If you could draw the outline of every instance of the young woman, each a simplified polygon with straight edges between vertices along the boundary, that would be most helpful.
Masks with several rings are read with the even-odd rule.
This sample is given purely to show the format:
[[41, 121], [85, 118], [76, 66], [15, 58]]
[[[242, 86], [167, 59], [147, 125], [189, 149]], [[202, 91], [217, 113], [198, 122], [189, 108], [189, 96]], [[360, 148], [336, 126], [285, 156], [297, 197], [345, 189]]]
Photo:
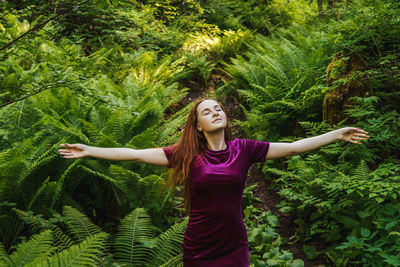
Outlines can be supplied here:
[[358, 128], [348, 127], [336, 130], [317, 136], [290, 143], [274, 143], [243, 139], [233, 139], [225, 109], [221, 103], [213, 99], [201, 99], [196, 101], [190, 112], [182, 135], [177, 144], [168, 147], [144, 149], [139, 150], [126, 148], [107, 148], [93, 147], [81, 144], [63, 144], [59, 152], [66, 158], [94, 157], [113, 160], [132, 160], [156, 165], [167, 166], [173, 168], [171, 179], [172, 186], [184, 185], [184, 206], [189, 216], [189, 220], [185, 233], [183, 245], [183, 263], [185, 267], [249, 267], [248, 243], [247, 234], [242, 216], [242, 196], [249, 167], [254, 163], [301, 153], [318, 148], [337, 140], [342, 140], [357, 144], [369, 137], [365, 131]]

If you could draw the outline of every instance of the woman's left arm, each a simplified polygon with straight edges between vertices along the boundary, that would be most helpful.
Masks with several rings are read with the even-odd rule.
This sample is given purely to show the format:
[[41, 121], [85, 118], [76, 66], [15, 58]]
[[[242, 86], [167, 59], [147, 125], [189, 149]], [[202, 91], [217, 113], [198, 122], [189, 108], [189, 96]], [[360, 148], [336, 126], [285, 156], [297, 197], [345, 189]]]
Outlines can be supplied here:
[[266, 159], [271, 159], [283, 157], [293, 155], [295, 155], [318, 148], [325, 145], [337, 140], [341, 140], [357, 144], [361, 144], [360, 141], [365, 140], [369, 137], [367, 132], [359, 128], [351, 127], [347, 127], [335, 130], [334, 130], [324, 134], [300, 140], [290, 143], [271, 143], [267, 154]]

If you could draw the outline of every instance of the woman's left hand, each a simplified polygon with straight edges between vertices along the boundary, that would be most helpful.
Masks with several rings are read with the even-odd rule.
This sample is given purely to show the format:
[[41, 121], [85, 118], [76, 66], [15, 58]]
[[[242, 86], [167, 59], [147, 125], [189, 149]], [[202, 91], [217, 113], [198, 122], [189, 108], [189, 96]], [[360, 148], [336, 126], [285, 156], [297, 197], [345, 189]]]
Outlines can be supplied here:
[[365, 140], [370, 137], [367, 132], [359, 128], [351, 127], [347, 127], [337, 130], [339, 131], [339, 135], [337, 139], [357, 144], [361, 144], [360, 140]]

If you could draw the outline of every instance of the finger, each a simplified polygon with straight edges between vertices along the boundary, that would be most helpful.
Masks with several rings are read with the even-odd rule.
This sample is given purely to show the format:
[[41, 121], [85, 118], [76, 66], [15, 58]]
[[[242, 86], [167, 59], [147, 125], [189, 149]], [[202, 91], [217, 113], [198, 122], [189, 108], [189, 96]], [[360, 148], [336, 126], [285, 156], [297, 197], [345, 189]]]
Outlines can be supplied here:
[[366, 140], [368, 138], [362, 137], [353, 136], [352, 139], [362, 140]]
[[69, 151], [62, 151], [58, 153], [61, 155], [73, 155], [73, 153]]
[[64, 156], [64, 158], [72, 159], [77, 158], [79, 157], [73, 156]]
[[67, 144], [60, 144], [60, 146], [69, 148], [70, 147], [74, 147], [74, 145], [69, 144], [65, 143]]
[[359, 128], [356, 129], [357, 132], [368, 133], [368, 132]]
[[65, 143], [67, 144], [60, 144], [60, 146], [65, 147], [73, 148], [77, 148], [79, 144], [71, 144]]
[[371, 137], [369, 135], [361, 133], [355, 133], [354, 136], [360, 136], [367, 137]]
[[71, 153], [60, 153], [60, 156], [73, 156], [73, 154]]

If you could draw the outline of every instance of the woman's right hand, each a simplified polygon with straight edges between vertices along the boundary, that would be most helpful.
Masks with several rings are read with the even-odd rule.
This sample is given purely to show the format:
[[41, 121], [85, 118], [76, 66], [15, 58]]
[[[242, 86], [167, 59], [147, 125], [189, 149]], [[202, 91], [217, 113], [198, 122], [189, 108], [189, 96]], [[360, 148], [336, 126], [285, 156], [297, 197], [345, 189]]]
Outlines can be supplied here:
[[89, 146], [81, 144], [60, 144], [61, 147], [69, 148], [67, 149], [60, 149], [58, 150], [59, 154], [65, 158], [80, 158], [89, 156]]

